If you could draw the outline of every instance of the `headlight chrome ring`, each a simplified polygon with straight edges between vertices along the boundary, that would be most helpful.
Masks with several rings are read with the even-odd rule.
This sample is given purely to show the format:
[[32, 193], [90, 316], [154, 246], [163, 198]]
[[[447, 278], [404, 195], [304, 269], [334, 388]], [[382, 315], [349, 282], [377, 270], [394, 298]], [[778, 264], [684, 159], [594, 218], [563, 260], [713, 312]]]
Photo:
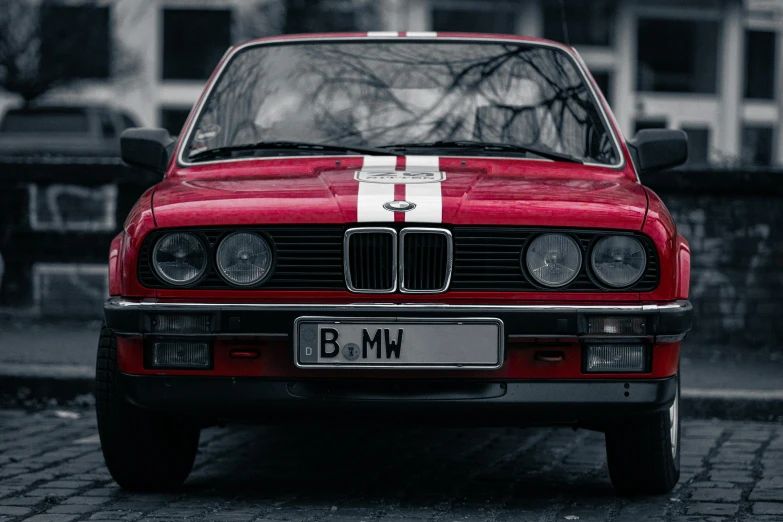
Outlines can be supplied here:
[[582, 266], [582, 255], [580, 246], [577, 241], [568, 235], [555, 233], [547, 233], [539, 236], [532, 240], [525, 251], [523, 264], [529, 277], [533, 279], [536, 284], [551, 288], [558, 288], [568, 285], [578, 277]]
[[612, 288], [624, 288], [632, 286], [640, 280], [644, 274], [647, 264], [647, 251], [640, 240], [631, 236], [621, 235], [603, 237], [594, 244], [591, 253], [591, 269], [598, 282]]
[[183, 232], [174, 232], [162, 236], [156, 243], [152, 253], [152, 265], [155, 272], [162, 281], [175, 286], [185, 286], [193, 284], [202, 278], [208, 269], [208, 251], [202, 240], [195, 234]]
[[258, 234], [249, 232], [233, 232], [225, 237], [218, 246], [216, 256], [216, 263], [219, 274], [230, 284], [238, 286], [255, 286], [261, 284], [271, 275], [273, 266], [273, 257], [272, 248], [267, 240]]

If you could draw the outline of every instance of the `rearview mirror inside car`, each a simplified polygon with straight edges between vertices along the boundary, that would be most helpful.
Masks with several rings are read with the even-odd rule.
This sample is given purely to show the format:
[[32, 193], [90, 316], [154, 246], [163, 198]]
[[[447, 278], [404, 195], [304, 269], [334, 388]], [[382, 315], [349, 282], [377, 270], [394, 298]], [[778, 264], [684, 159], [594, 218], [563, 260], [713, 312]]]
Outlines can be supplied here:
[[123, 161], [129, 165], [139, 167], [163, 175], [168, 165], [175, 141], [166, 129], [158, 128], [131, 128], [125, 130], [121, 135], [120, 141], [121, 147], [121, 154]]
[[686, 133], [680, 130], [656, 129], [646, 129], [638, 132], [633, 141], [629, 142], [633, 158], [639, 173], [643, 173], [671, 168], [684, 164], [688, 158], [688, 145]]

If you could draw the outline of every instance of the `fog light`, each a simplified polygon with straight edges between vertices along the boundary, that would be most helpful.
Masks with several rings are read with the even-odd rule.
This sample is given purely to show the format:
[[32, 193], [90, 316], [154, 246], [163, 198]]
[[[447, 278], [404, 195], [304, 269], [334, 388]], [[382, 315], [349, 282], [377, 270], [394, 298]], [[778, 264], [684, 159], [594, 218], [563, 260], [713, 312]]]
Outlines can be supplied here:
[[646, 335], [646, 323], [644, 317], [628, 316], [595, 316], [588, 318], [588, 333], [594, 335]]
[[585, 372], [590, 373], [606, 373], [619, 372], [626, 373], [643, 372], [647, 371], [648, 359], [646, 346], [637, 344], [606, 344], [604, 345], [590, 345], [584, 346], [587, 352], [585, 360]]
[[208, 369], [211, 365], [211, 357], [209, 345], [203, 342], [173, 341], [161, 341], [152, 343], [151, 358], [151, 364], [153, 368], [201, 369]]
[[209, 333], [210, 329], [210, 315], [192, 315], [170, 314], [157, 314], [152, 317], [152, 332], [159, 333], [191, 334], [204, 333]]

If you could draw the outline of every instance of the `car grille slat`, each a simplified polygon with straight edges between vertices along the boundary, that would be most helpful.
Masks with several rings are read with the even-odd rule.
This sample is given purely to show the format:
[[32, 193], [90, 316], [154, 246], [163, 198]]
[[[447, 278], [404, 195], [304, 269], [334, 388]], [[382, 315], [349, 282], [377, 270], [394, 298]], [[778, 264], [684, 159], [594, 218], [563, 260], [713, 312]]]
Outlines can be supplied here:
[[347, 275], [350, 279], [349, 288], [361, 292], [389, 292], [394, 290], [394, 261], [396, 236], [392, 230], [385, 230], [369, 229], [363, 230], [359, 229], [346, 235], [346, 249], [348, 261]]
[[421, 293], [435, 293], [445, 291], [448, 285], [450, 276], [452, 249], [451, 237], [448, 231], [441, 229], [417, 229], [402, 229], [401, 238], [403, 253], [401, 257], [402, 267], [401, 288], [402, 292]]
[[[353, 286], [369, 293], [383, 293], [394, 287], [397, 276], [397, 261], [403, 263], [399, 270], [404, 292], [439, 292], [448, 281], [448, 291], [537, 292], [643, 292], [654, 290], [659, 284], [660, 265], [656, 250], [651, 240], [640, 234], [632, 234], [643, 243], [648, 255], [645, 273], [635, 285], [622, 289], [602, 288], [592, 280], [586, 265], [589, 261], [589, 248], [600, 236], [623, 232], [515, 227], [472, 226], [424, 229], [391, 223], [382, 234], [353, 234], [346, 248], [346, 231], [350, 226], [299, 226], [241, 227], [242, 230], [261, 234], [271, 240], [275, 257], [275, 271], [258, 290], [346, 290], [346, 271], [350, 272]], [[584, 263], [577, 278], [565, 288], [551, 289], [534, 286], [522, 273], [520, 259], [526, 243], [537, 235], [552, 232], [566, 233], [575, 238], [582, 248]], [[170, 230], [159, 230], [150, 233], [140, 248], [137, 272], [138, 281], [147, 288], [171, 288], [159, 280], [151, 264], [151, 252], [156, 240]], [[191, 288], [208, 290], [217, 289], [254, 290], [254, 288], [237, 288], [225, 282], [212, 263], [205, 277]], [[202, 236], [214, 250], [221, 239], [240, 227], [189, 230]], [[394, 255], [398, 244], [404, 249], [397, 260]]]
[[[598, 292], [607, 291], [628, 292], [651, 291], [657, 287], [659, 279], [658, 258], [652, 242], [644, 236], [634, 234], [644, 245], [648, 254], [648, 261], [645, 273], [637, 283], [629, 288], [614, 290], [601, 288], [591, 279], [587, 267], [589, 246], [600, 236], [614, 233], [610, 231], [583, 231], [523, 228], [519, 227], [493, 227], [472, 226], [468, 227], [455, 227], [453, 233], [455, 254], [451, 290], [460, 291], [514, 291], [521, 292], [534, 291], [557, 292], [569, 291], [576, 292]], [[521, 271], [521, 256], [526, 242], [536, 235], [549, 232], [561, 232], [571, 235], [577, 239], [582, 248], [583, 258], [583, 265], [577, 278], [565, 288], [551, 289], [538, 287], [529, 282]]]
[[[275, 263], [274, 272], [261, 288], [268, 290], [308, 289], [335, 290], [345, 289], [342, 253], [344, 226], [310, 227], [286, 226], [272, 226], [263, 228], [241, 227], [245, 231], [258, 233], [270, 239], [275, 253]], [[161, 230], [150, 234], [140, 250], [138, 269], [138, 279], [143, 286], [154, 288], [164, 288], [168, 286], [159, 281], [152, 268], [150, 256], [155, 239], [168, 231]], [[238, 289], [223, 280], [212, 263], [207, 274], [194, 288], [207, 290], [216, 289]], [[222, 238], [238, 228], [225, 228], [195, 229], [214, 249]], [[254, 290], [251, 286], [241, 290]]]

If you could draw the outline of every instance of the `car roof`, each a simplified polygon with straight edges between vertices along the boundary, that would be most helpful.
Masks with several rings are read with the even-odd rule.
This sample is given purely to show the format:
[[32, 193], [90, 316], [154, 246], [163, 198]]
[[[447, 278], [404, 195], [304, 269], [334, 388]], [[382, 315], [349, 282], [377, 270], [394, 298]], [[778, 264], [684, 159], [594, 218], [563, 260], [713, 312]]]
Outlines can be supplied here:
[[231, 49], [263, 43], [303, 40], [312, 41], [325, 41], [347, 39], [359, 39], [363, 38], [383, 40], [401, 38], [444, 40], [483, 41], [490, 40], [506, 40], [511, 42], [543, 45], [557, 47], [572, 53], [574, 48], [555, 41], [540, 38], [503, 34], [454, 32], [432, 32], [410, 31], [403, 32], [391, 31], [372, 31], [368, 32], [296, 34], [282, 35], [260, 38], [248, 41], [235, 45]]

